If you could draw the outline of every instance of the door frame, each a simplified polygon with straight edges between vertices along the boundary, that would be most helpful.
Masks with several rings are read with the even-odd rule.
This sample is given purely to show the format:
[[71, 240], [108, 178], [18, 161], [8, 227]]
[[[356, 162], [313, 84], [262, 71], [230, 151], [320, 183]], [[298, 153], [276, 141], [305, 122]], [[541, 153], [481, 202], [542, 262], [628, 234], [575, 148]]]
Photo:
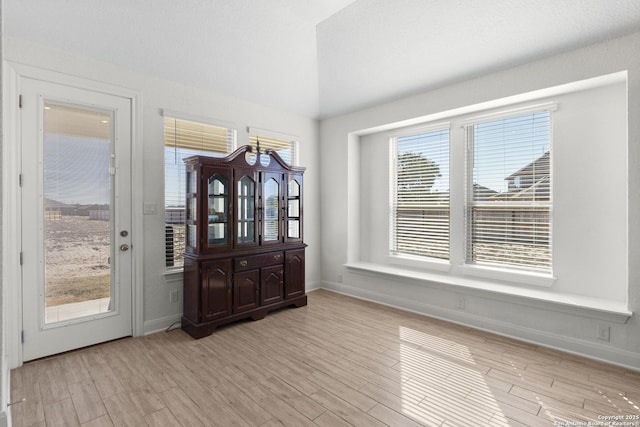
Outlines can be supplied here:
[[129, 99], [131, 103], [131, 202], [132, 293], [131, 297], [132, 309], [132, 335], [137, 336], [143, 335], [144, 330], [143, 307], [143, 216], [141, 199], [143, 199], [143, 161], [142, 92], [105, 83], [90, 80], [80, 77], [7, 61], [3, 65], [3, 84], [5, 91], [2, 108], [4, 128], [2, 142], [2, 224], [3, 237], [2, 248], [2, 285], [3, 323], [9, 370], [23, 364], [22, 343], [22, 273], [20, 264], [22, 216], [20, 180], [21, 166], [21, 141], [20, 118], [18, 102], [21, 91], [20, 83], [22, 78], [29, 78], [117, 96]]

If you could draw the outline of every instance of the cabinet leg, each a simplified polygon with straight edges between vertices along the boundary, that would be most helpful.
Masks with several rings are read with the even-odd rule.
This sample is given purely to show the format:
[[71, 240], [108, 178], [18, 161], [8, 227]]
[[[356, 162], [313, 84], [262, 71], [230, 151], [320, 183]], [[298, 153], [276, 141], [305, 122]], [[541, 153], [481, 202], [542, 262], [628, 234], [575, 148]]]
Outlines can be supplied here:
[[261, 320], [265, 318], [267, 313], [265, 312], [267, 311], [260, 311], [251, 315], [251, 319], [254, 321]]

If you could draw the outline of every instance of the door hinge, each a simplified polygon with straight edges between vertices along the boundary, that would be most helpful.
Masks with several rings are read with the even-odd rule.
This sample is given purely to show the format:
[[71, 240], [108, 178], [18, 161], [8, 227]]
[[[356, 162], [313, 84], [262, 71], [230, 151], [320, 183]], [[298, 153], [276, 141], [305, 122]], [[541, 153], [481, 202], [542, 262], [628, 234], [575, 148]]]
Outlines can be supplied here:
[[19, 96], [18, 103], [18, 107], [21, 109], [23, 105], [22, 100], [23, 98], [21, 93]]
[[23, 343], [24, 345], [25, 340], [25, 336], [24, 331], [23, 329], [21, 332], [21, 343]]
[[19, 187], [23, 187], [22, 186], [23, 177], [21, 173], [19, 175]]
[[19, 260], [21, 267], [23, 264], [23, 252], [20, 252], [19, 256]]

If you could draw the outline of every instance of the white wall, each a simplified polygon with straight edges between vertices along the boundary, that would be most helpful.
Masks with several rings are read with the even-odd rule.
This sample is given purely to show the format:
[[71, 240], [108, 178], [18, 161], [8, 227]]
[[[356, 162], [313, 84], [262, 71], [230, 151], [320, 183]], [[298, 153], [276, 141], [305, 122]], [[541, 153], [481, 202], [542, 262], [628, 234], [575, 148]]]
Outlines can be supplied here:
[[[631, 35], [381, 105], [364, 110], [324, 120], [321, 125], [322, 269], [325, 288], [439, 317], [623, 365], [640, 369], [640, 277], [639, 257], [640, 181], [640, 122], [633, 119], [640, 116], [640, 32]], [[351, 269], [344, 266], [362, 261], [381, 261], [387, 237], [367, 234], [375, 226], [387, 230], [388, 151], [379, 135], [359, 136], [394, 123], [409, 123], [420, 117], [441, 118], [440, 112], [467, 112], [464, 107], [517, 98], [521, 95], [628, 70], [628, 89], [623, 85], [563, 96], [558, 111], [554, 113], [554, 249], [559, 250], [553, 266], [558, 279], [551, 288], [540, 291], [512, 283], [503, 283], [492, 287], [488, 280], [476, 281], [469, 286], [444, 274], [419, 275], [412, 271]], [[588, 202], [587, 191], [571, 186], [591, 176], [588, 169], [596, 162], [603, 162], [597, 172], [606, 174], [608, 182], [599, 184], [607, 205], [584, 214]], [[610, 342], [596, 339], [598, 326], [611, 327]], [[605, 131], [604, 122], [621, 130], [612, 140]], [[377, 141], [378, 151], [368, 152], [369, 144]], [[622, 313], [628, 310], [635, 312], [629, 319]], [[602, 121], [593, 120], [599, 114], [607, 115]], [[372, 185], [365, 184], [373, 173]], [[595, 253], [598, 247], [606, 253]]]
[[320, 254], [318, 174], [318, 122], [312, 119], [260, 106], [244, 100], [224, 96], [129, 71], [106, 63], [101, 63], [19, 40], [6, 39], [4, 60], [28, 65], [139, 91], [142, 95], [142, 128], [143, 159], [133, 167], [143, 167], [143, 199], [133, 201], [140, 206], [145, 202], [155, 202], [158, 207], [158, 214], [143, 216], [143, 249], [144, 333], [162, 330], [180, 319], [182, 312], [182, 299], [177, 303], [169, 303], [169, 292], [177, 289], [182, 297], [182, 278], [180, 274], [165, 275], [164, 232], [164, 157], [162, 108], [191, 115], [205, 117], [233, 123], [238, 132], [238, 144], [248, 144], [247, 125], [293, 135], [299, 137], [300, 165], [308, 168], [305, 174], [305, 241], [309, 246], [306, 253], [306, 279], [308, 288], [316, 286], [321, 277], [319, 265]]

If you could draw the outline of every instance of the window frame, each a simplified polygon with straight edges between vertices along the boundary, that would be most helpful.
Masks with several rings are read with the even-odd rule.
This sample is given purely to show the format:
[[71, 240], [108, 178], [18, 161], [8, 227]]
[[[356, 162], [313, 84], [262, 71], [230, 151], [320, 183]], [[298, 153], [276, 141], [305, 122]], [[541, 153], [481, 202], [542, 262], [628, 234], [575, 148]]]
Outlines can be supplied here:
[[[558, 107], [554, 101], [549, 103], [530, 105], [522, 107], [506, 109], [469, 118], [462, 121], [462, 127], [465, 132], [464, 138], [465, 144], [465, 169], [464, 236], [464, 260], [461, 269], [463, 274], [473, 276], [495, 279], [506, 279], [517, 282], [546, 286], [553, 284], [553, 169], [553, 113]], [[490, 205], [498, 209], [510, 207], [524, 209], [546, 208], [548, 212], [548, 240], [549, 262], [548, 268], [537, 268], [494, 262], [476, 262], [471, 259], [474, 229], [471, 214], [473, 208], [477, 206], [484, 206], [483, 202], [474, 200], [474, 125], [524, 116], [543, 112], [549, 114], [548, 130], [549, 134], [549, 188], [548, 201], [530, 201], [494, 202]], [[538, 161], [544, 154], [532, 161]]]
[[467, 217], [467, 209], [469, 189], [468, 185], [473, 185], [473, 177], [470, 173], [468, 160], [469, 156], [465, 127], [478, 122], [523, 115], [533, 112], [546, 111], [550, 113], [549, 133], [550, 137], [549, 150], [553, 152], [553, 112], [558, 109], [558, 102], [539, 99], [523, 103], [515, 103], [496, 108], [477, 110], [473, 113], [452, 114], [443, 121], [438, 119], [413, 126], [386, 130], [387, 134], [389, 157], [389, 216], [393, 215], [392, 199], [395, 191], [395, 170], [392, 141], [394, 138], [441, 129], [446, 126], [450, 128], [449, 217], [449, 260], [444, 260], [407, 254], [395, 254], [391, 251], [394, 230], [390, 219], [389, 224], [386, 263], [390, 268], [408, 269], [419, 271], [431, 272], [436, 275], [452, 274], [460, 280], [460, 284], [465, 283], [469, 280], [473, 283], [489, 279], [542, 287], [551, 287], [556, 281], [553, 268], [553, 196], [550, 192], [549, 229], [551, 258], [549, 271], [497, 265], [486, 265], [467, 262], [467, 240], [468, 236]]
[[[391, 263], [411, 267], [420, 267], [443, 271], [448, 271], [451, 267], [451, 199], [450, 190], [447, 199], [448, 218], [447, 223], [448, 229], [447, 238], [448, 248], [447, 259], [399, 251], [396, 247], [397, 239], [395, 226], [397, 219], [396, 211], [398, 170], [398, 149], [397, 144], [399, 139], [447, 131], [448, 147], [447, 160], [449, 169], [451, 161], [451, 122], [438, 122], [431, 124], [411, 127], [398, 132], [393, 132], [389, 138], [389, 159], [390, 163], [389, 184], [389, 228], [388, 255], [387, 260]], [[449, 190], [451, 185], [450, 175], [448, 173], [448, 184]]]

